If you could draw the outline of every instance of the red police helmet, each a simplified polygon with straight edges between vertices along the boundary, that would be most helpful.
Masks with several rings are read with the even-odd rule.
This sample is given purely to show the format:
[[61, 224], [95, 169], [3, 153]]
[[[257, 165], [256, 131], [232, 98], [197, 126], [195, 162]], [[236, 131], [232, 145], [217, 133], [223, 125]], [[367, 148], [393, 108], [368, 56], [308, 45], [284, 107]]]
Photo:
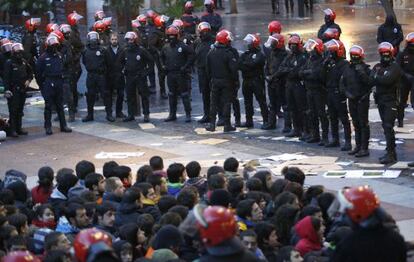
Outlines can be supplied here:
[[36, 29], [38, 28], [38, 27], [41, 23], [41, 18], [31, 18], [27, 20], [26, 19], [25, 26], [27, 30], [27, 31], [32, 32]]
[[349, 188], [339, 191], [338, 195], [338, 199], [340, 204], [340, 211], [345, 212], [354, 223], [360, 223], [366, 219], [380, 206], [380, 202], [377, 196], [369, 186], [358, 186]]
[[105, 15], [104, 11], [100, 10], [96, 11], [96, 12], [94, 16], [95, 20], [102, 20], [105, 16]]
[[74, 241], [74, 245], [75, 255], [77, 258], [79, 262], [86, 262], [87, 260], [88, 255], [88, 251], [91, 245], [101, 242], [102, 242], [109, 246], [112, 246], [112, 242], [110, 237], [104, 232], [95, 228], [91, 228], [89, 229], [85, 229], [79, 232], [76, 236]]
[[102, 19], [102, 21], [104, 24], [106, 29], [110, 29], [110, 28], [112, 25], [112, 17], [106, 17]]
[[381, 43], [380, 43], [378, 47], [378, 51], [380, 55], [386, 54], [390, 54], [392, 57], [394, 53], [394, 48], [391, 43], [387, 42], [383, 42]]
[[[56, 36], [52, 35], [50, 35], [46, 38], [45, 45], [48, 47], [54, 46], [58, 46], [60, 44], [59, 40]], [[54, 32], [50, 33], [52, 34]]]
[[70, 33], [71, 31], [72, 30], [70, 25], [68, 24], [62, 24], [61, 26], [60, 24], [59, 30], [64, 34]]
[[260, 46], [260, 44], [261, 40], [259, 35], [257, 34], [247, 34], [245, 38], [243, 40], [249, 45], [253, 45], [251, 46], [256, 48]]
[[365, 55], [364, 50], [361, 46], [357, 45], [353, 45], [350, 49], [349, 52], [350, 56], [356, 56], [360, 58], [360, 59], [364, 58]]
[[146, 15], [142, 14], [141, 13], [138, 17], [137, 15], [137, 20], [141, 23], [145, 24], [146, 23], [146, 19], [147, 19]]
[[275, 20], [276, 21], [271, 21], [268, 25], [268, 31], [271, 36], [274, 33], [280, 34], [282, 30], [282, 26], [280, 22]]
[[334, 39], [339, 40], [340, 34], [338, 29], [336, 28], [328, 28], [323, 34], [324, 38], [329, 40]]
[[317, 39], [310, 39], [305, 43], [304, 47], [307, 52], [310, 52], [315, 49], [318, 54], [322, 54], [324, 50], [324, 45], [321, 39], [315, 38]]
[[162, 27], [166, 24], [164, 23], [169, 20], [169, 17], [164, 15], [159, 15], [161, 16], [156, 16], [154, 19], [154, 25], [157, 27]]
[[208, 247], [212, 247], [232, 238], [236, 235], [237, 229], [237, 224], [234, 216], [230, 210], [226, 208], [219, 206], [210, 206], [206, 208], [202, 208], [197, 205], [194, 209], [194, 214], [196, 218], [198, 228], [202, 242]]
[[207, 32], [211, 31], [211, 27], [209, 23], [207, 22], [201, 22], [197, 27], [198, 32]]
[[173, 21], [172, 25], [175, 26], [180, 29], [183, 28], [184, 24], [182, 20], [178, 19], [177, 19], [173, 20]]
[[62, 43], [64, 40], [64, 36], [62, 32], [58, 30], [56, 30], [52, 32], [48, 35], [51, 36], [53, 36], [57, 38], [59, 41], [59, 43]]
[[216, 42], [220, 43], [221, 44], [226, 45], [230, 44], [231, 41], [233, 41], [233, 37], [231, 32], [227, 30], [222, 30], [218, 32], [216, 36]]
[[333, 39], [325, 43], [325, 48], [330, 52], [334, 52], [338, 57], [342, 57], [346, 54], [344, 53], [345, 51], [344, 46], [342, 42], [338, 40]]
[[154, 20], [158, 15], [155, 11], [151, 10], [147, 10], [146, 13], [146, 17]]
[[1, 51], [6, 53], [7, 52], [11, 52], [13, 43], [9, 39], [5, 38], [1, 40], [0, 39], [0, 43]]
[[407, 34], [406, 39], [405, 39], [407, 44], [414, 44], [414, 32], [410, 32], [412, 33]]
[[168, 36], [173, 35], [178, 36], [179, 34], [179, 28], [173, 25], [172, 25], [168, 27], [166, 31], [166, 35], [170, 35]]
[[79, 21], [84, 17], [80, 15], [75, 11], [74, 11], [67, 16], [67, 20], [69, 25], [73, 26], [77, 25]]
[[13, 53], [21, 51], [24, 51], [24, 48], [22, 44], [20, 43], [15, 43], [13, 44], [12, 44], [11, 48], [12, 48], [11, 50]]
[[336, 18], [336, 14], [332, 9], [328, 8], [326, 9], [323, 10], [323, 11], [326, 17], [327, 16], [329, 17], [331, 21], [334, 21]]
[[104, 32], [106, 28], [106, 27], [102, 20], [98, 21], [96, 21], [93, 26], [92, 29], [97, 32], [100, 33]]
[[51, 33], [51, 32], [59, 29], [59, 25], [54, 23], [50, 23], [46, 25], [46, 29], [45, 30], [47, 34]]
[[288, 45], [296, 44], [301, 49], [303, 47], [303, 43], [302, 40], [298, 34], [294, 34], [290, 35], [290, 36], [288, 40]]
[[184, 9], [187, 10], [192, 10], [194, 6], [192, 2], [193, 1], [187, 1], [184, 6]]
[[40, 262], [41, 260], [30, 252], [28, 251], [13, 251], [11, 252], [10, 252], [4, 257], [2, 259], [3, 262]]
[[215, 4], [213, 0], [204, 0], [204, 6], [212, 6], [214, 9], [215, 5]]
[[134, 19], [136, 20], [131, 20], [131, 24], [132, 28], [136, 28], [134, 29], [141, 27], [142, 26], [138, 19]]
[[132, 31], [130, 31], [126, 33], [124, 37], [126, 40], [131, 40], [129, 39], [136, 41], [138, 39], [138, 35], [134, 32]]

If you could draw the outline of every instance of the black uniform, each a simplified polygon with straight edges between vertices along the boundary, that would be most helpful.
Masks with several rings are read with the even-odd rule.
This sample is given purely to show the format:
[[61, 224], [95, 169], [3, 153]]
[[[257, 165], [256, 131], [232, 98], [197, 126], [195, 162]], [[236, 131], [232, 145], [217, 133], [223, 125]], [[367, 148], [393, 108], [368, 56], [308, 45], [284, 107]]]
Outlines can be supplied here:
[[169, 118], [173, 119], [176, 118], [177, 104], [177, 97], [181, 96], [186, 115], [186, 121], [191, 121], [191, 110], [190, 93], [188, 82], [188, 75], [191, 74], [191, 67], [194, 61], [194, 50], [189, 46], [178, 40], [175, 44], [171, 42], [165, 45], [162, 50], [160, 55], [162, 68], [164, 68], [167, 74], [168, 91], [170, 110], [170, 114]]
[[211, 35], [207, 35], [204, 39], [198, 39], [195, 43], [195, 64], [197, 68], [199, 88], [202, 95], [204, 116], [201, 122], [205, 123], [209, 122], [210, 110], [210, 97], [211, 91], [210, 82], [207, 76], [206, 67], [207, 55], [211, 48], [214, 43], [214, 39]]
[[338, 29], [339, 35], [340, 35], [342, 31], [341, 30], [340, 26], [332, 21], [329, 22], [322, 25], [321, 26], [318, 32], [318, 38], [322, 40], [324, 43], [330, 40], [331, 40], [324, 37], [324, 35], [325, 31], [329, 28], [334, 28]]
[[112, 108], [109, 107], [110, 103], [109, 100], [112, 99], [112, 94], [109, 93], [109, 90], [106, 85], [106, 75], [108, 71], [109, 59], [108, 53], [105, 48], [97, 44], [95, 45], [88, 44], [86, 48], [82, 53], [82, 61], [85, 66], [87, 73], [87, 77], [86, 81], [87, 91], [86, 97], [87, 103], [87, 108], [88, 114], [84, 121], [89, 121], [93, 120], [94, 112], [94, 106], [98, 91], [100, 93], [104, 101], [105, 109], [107, 118], [112, 115]]
[[368, 117], [369, 107], [369, 99], [371, 91], [369, 83], [369, 78], [370, 72], [369, 65], [362, 62], [357, 64], [351, 63], [345, 66], [341, 81], [342, 87], [346, 96], [348, 99], [348, 105], [355, 131], [355, 139], [356, 147], [353, 151], [359, 156], [359, 151], [363, 152], [368, 150], [368, 146], [370, 134], [370, 130]]
[[71, 130], [67, 127], [63, 107], [63, 85], [64, 63], [63, 59], [60, 53], [54, 50], [49, 49], [40, 56], [36, 63], [36, 80], [40, 87], [42, 95], [45, 101], [45, 107], [44, 114], [45, 122], [44, 126], [48, 135], [52, 134], [51, 127], [51, 122], [52, 108], [54, 107], [57, 112], [60, 124], [61, 131], [66, 132], [71, 132]]
[[153, 67], [154, 63], [152, 57], [147, 50], [142, 47], [135, 44], [129, 44], [122, 52], [119, 57], [121, 65], [121, 69], [123, 69], [126, 81], [126, 89], [128, 108], [128, 119], [133, 121], [137, 107], [137, 94], [136, 96], [137, 89], [141, 98], [141, 102], [144, 115], [147, 119], [149, 115], [149, 94], [150, 96], [149, 88], [147, 84], [147, 80], [148, 72]]
[[287, 109], [292, 117], [293, 123], [293, 131], [287, 136], [292, 137], [296, 136], [298, 137], [302, 137], [303, 131], [307, 132], [306, 123], [304, 116], [307, 108], [306, 101], [306, 91], [302, 81], [299, 76], [299, 71], [302, 66], [306, 63], [306, 56], [303, 52], [299, 51], [295, 53], [290, 53], [284, 60], [280, 66], [276, 76], [281, 77], [286, 76], [286, 91]]
[[[113, 94], [115, 89], [117, 97], [116, 100], [116, 117], [124, 117], [123, 112], [122, 114], [124, 96], [125, 86], [125, 79], [122, 73], [122, 69], [120, 57], [121, 51], [122, 51], [120, 46], [113, 47], [110, 45], [107, 49], [109, 60], [108, 72], [107, 77], [109, 93]], [[112, 100], [110, 98], [108, 106], [112, 112]]]
[[393, 15], [387, 15], [385, 23], [384, 23], [378, 28], [377, 35], [377, 43], [379, 44], [383, 42], [387, 42], [391, 43], [396, 50], [396, 53], [398, 53], [400, 44], [403, 40], [403, 33], [400, 23], [399, 25]]
[[210, 50], [207, 56], [207, 76], [211, 83], [211, 95], [210, 120], [211, 126], [210, 130], [214, 130], [215, 126], [217, 111], [218, 113], [220, 107], [222, 107], [223, 116], [225, 128], [225, 131], [233, 130], [230, 119], [231, 105], [235, 91], [235, 85], [234, 83], [238, 81], [238, 65], [237, 58], [232, 50], [227, 46], [220, 44], [215, 44], [214, 48]]
[[329, 117], [330, 120], [332, 140], [328, 147], [339, 146], [339, 134], [338, 119], [340, 120], [343, 126], [344, 130], [345, 145], [341, 150], [345, 151], [350, 149], [351, 145], [351, 130], [349, 118], [348, 116], [347, 101], [345, 94], [340, 90], [340, 80], [344, 70], [349, 63], [343, 58], [335, 57], [337, 58], [329, 58], [324, 61], [324, 74], [326, 86], [328, 93], [328, 99], [327, 101]]
[[254, 113], [253, 100], [253, 94], [260, 106], [264, 126], [267, 126], [268, 114], [268, 110], [266, 102], [265, 83], [264, 71], [265, 59], [265, 55], [261, 52], [260, 47], [257, 48], [252, 48], [248, 50], [241, 55], [239, 59], [239, 69], [241, 70], [243, 79], [242, 88], [244, 99], [245, 108], [246, 116], [246, 127], [253, 127], [253, 117]]
[[33, 77], [33, 71], [31, 67], [28, 63], [24, 58], [19, 58], [14, 55], [12, 55], [10, 59], [8, 59], [4, 65], [4, 70], [3, 79], [4, 83], [5, 91], [9, 91], [12, 93], [12, 97], [7, 99], [9, 112], [10, 133], [25, 134], [25, 131], [22, 132], [22, 123], [23, 111], [26, 98], [26, 81], [31, 81]]
[[0, 78], [4, 77], [3, 76], [4, 68], [4, 66], [6, 62], [11, 56], [11, 52], [0, 52]]
[[[160, 93], [165, 95], [166, 91], [165, 86], [165, 78], [166, 74], [163, 70], [160, 59], [160, 52], [164, 45], [165, 39], [164, 33], [154, 25], [148, 24], [145, 28], [145, 34], [147, 35], [148, 49], [149, 53], [151, 54], [157, 67], [158, 73], [158, 77], [160, 88]], [[153, 93], [155, 93], [156, 86], [155, 77], [155, 69], [153, 65], [149, 72], [150, 90]]]
[[181, 19], [183, 22], [183, 28], [184, 34], [189, 34], [194, 36], [196, 33], [196, 29], [197, 25], [200, 21], [200, 20], [196, 15], [192, 14], [184, 13], [181, 18]]
[[24, 49], [24, 53], [25, 53], [24, 57], [29, 64], [33, 67], [34, 67], [35, 62], [39, 56], [38, 47], [38, 42], [36, 32], [25, 32], [22, 39], [22, 44]]
[[278, 71], [281, 64], [288, 54], [288, 53], [284, 47], [271, 50], [266, 62], [265, 71], [266, 77], [268, 84], [269, 107], [268, 129], [272, 129], [276, 128], [276, 121], [277, 113], [280, 112], [280, 108], [283, 107], [284, 121], [284, 132], [290, 132], [291, 127], [291, 123], [286, 101], [285, 88], [286, 80], [285, 76], [279, 75], [278, 77]]
[[393, 155], [396, 161], [395, 144], [394, 122], [397, 116], [397, 107], [399, 95], [398, 94], [402, 72], [399, 66], [394, 61], [386, 63], [379, 63], [374, 66], [370, 76], [371, 82], [375, 87], [374, 97], [377, 104], [381, 119], [386, 141], [386, 150], [388, 155]]
[[404, 112], [405, 108], [407, 107], [407, 103], [408, 97], [411, 91], [410, 101], [412, 107], [414, 108], [414, 93], [413, 95], [414, 89], [414, 47], [407, 46], [402, 52], [398, 54], [397, 59], [397, 64], [401, 67], [402, 71], [401, 87], [400, 94], [400, 99], [398, 109], [398, 124], [401, 128], [403, 126]]
[[[238, 98], [238, 92], [240, 88], [240, 82], [239, 84], [238, 74], [237, 76], [237, 81], [234, 81], [234, 92], [233, 96], [232, 101], [233, 114], [235, 119], [235, 126], [240, 128], [241, 124], [241, 111], [240, 102]], [[227, 47], [232, 51], [237, 60], [239, 59], [239, 54], [237, 49], [231, 46]], [[218, 125], [223, 125], [224, 123], [222, 119], [222, 108], [219, 108], [219, 116]]]
[[201, 22], [207, 22], [210, 24], [211, 28], [212, 31], [215, 36], [222, 26], [222, 20], [221, 16], [213, 11], [214, 12], [209, 13], [209, 12], [204, 13], [201, 17]]
[[73, 65], [71, 86], [71, 90], [73, 95], [75, 110], [76, 111], [78, 104], [78, 97], [77, 84], [79, 80], [82, 73], [82, 70], [80, 62], [82, 51], [83, 51], [85, 47], [81, 40], [79, 31], [77, 26], [71, 26], [71, 31], [69, 41], [71, 43], [73, 52]]
[[307, 142], [317, 142], [320, 140], [319, 123], [321, 124], [322, 130], [322, 141], [321, 145], [324, 145], [328, 143], [329, 122], [327, 116], [326, 109], [325, 111], [327, 94], [323, 77], [323, 57], [314, 50], [310, 54], [306, 63], [299, 73], [305, 84], [308, 107], [307, 115], [309, 120], [310, 127], [311, 139]]
[[71, 89], [73, 85], [72, 83], [73, 79], [74, 59], [73, 54], [73, 48], [69, 41], [64, 40], [61, 46], [60, 53], [61, 53], [64, 65], [63, 70], [63, 80], [64, 102], [67, 104], [69, 112], [69, 121], [74, 121], [75, 114], [76, 112], [76, 108], [74, 102], [74, 95]]

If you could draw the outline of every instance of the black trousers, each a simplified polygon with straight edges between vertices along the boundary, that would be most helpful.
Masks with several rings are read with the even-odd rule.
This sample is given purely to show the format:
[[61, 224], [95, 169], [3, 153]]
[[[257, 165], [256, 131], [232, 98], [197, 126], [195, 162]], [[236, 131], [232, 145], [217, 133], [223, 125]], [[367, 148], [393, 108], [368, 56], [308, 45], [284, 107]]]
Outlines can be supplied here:
[[216, 121], [216, 116], [219, 111], [221, 111], [222, 117], [225, 125], [230, 126], [231, 124], [230, 116], [231, 114], [231, 106], [235, 96], [234, 85], [230, 81], [221, 79], [213, 79], [211, 84], [212, 84], [211, 88], [210, 111], [210, 121], [214, 126]]
[[204, 117], [205, 116], [209, 116], [210, 112], [210, 96], [211, 90], [209, 80], [206, 73], [205, 68], [198, 68], [197, 73], [198, 71], [198, 80], [200, 92], [202, 96]]
[[73, 71], [72, 74], [72, 79], [70, 83], [71, 84], [71, 88], [70, 89], [72, 93], [73, 97], [73, 102], [75, 110], [76, 112], [78, 105], [78, 92], [77, 85], [82, 73], [82, 69], [80, 65], [80, 64], [76, 66], [75, 66]]
[[390, 96], [380, 96], [376, 98], [377, 102], [378, 108], [382, 123], [382, 125], [386, 141], [386, 151], [394, 151], [396, 146], [395, 143], [395, 137], [394, 126], [395, 120], [397, 116], [397, 103], [396, 99]]
[[[119, 73], [116, 74], [110, 75], [109, 75], [107, 80], [108, 82], [108, 91], [111, 95], [111, 99], [109, 100], [108, 98], [108, 106], [112, 113], [112, 106], [113, 102], [112, 98], [112, 94], [116, 91], [116, 102], [115, 111], [117, 115], [122, 114], [124, 96], [125, 90], [125, 78], [123, 74]], [[144, 79], [145, 81], [146, 83], [146, 79]]]
[[414, 107], [414, 97], [413, 93], [414, 89], [414, 83], [413, 83], [407, 79], [403, 78], [401, 82], [400, 89], [400, 97], [398, 105], [398, 121], [399, 123], [403, 123], [403, 121], [405, 113], [404, 111], [407, 106], [407, 101], [410, 94], [410, 102], [412, 107]]
[[9, 118], [10, 130], [13, 132], [17, 132], [21, 131], [22, 127], [22, 120], [24, 107], [26, 99], [26, 92], [23, 90], [16, 90], [16, 88], [12, 91], [13, 95], [12, 97], [7, 99], [9, 114]]
[[273, 13], [277, 12], [278, 14], [279, 10], [279, 0], [271, 0], [271, 4]]
[[340, 91], [328, 90], [328, 109], [329, 117], [331, 128], [331, 132], [333, 140], [339, 141], [339, 119], [343, 125], [344, 131], [344, 135], [345, 141], [351, 141], [351, 132], [350, 123], [348, 115], [347, 103], [345, 95], [338, 93]]
[[150, 83], [150, 88], [151, 90], [155, 90], [156, 89], [155, 70], [155, 66], [157, 67], [159, 84], [161, 93], [166, 93], [165, 83], [165, 79], [166, 77], [165, 73], [162, 69], [159, 54], [158, 52], [151, 52], [151, 54], [153, 57], [155, 63], [153, 68], [150, 68], [148, 76]]
[[306, 98], [306, 92], [305, 88], [302, 84], [298, 83], [291, 83], [287, 85], [286, 92], [287, 108], [290, 114], [293, 123], [293, 127], [296, 132], [301, 133], [305, 130], [306, 132], [305, 120], [306, 120], [305, 116], [307, 107]]
[[47, 78], [42, 84], [41, 93], [45, 100], [44, 119], [45, 122], [44, 125], [45, 128], [51, 128], [52, 108], [55, 108], [59, 119], [61, 129], [66, 127], [66, 123], [63, 106], [63, 79]]
[[327, 117], [326, 108], [326, 92], [322, 90], [318, 89], [313, 90], [307, 90], [307, 95], [308, 111], [307, 115], [309, 122], [310, 131], [313, 137], [320, 137], [319, 126], [320, 123], [322, 130], [322, 139], [328, 139], [329, 126], [329, 122]]
[[128, 110], [128, 116], [135, 116], [137, 105], [137, 97], [136, 93], [138, 92], [141, 98], [141, 102], [142, 108], [144, 115], [149, 115], [150, 111], [149, 110], [149, 90], [145, 76], [133, 75], [126, 75], [126, 90]]
[[103, 74], [94, 73], [88, 72], [86, 82], [87, 89], [87, 93], [86, 97], [87, 99], [87, 103], [88, 115], [93, 115], [94, 107], [97, 94], [100, 93], [104, 101], [105, 110], [107, 115], [111, 114], [112, 110], [109, 106], [110, 102], [108, 101], [112, 99], [112, 95], [107, 87], [106, 82], [106, 76]]
[[[63, 82], [64, 102], [68, 107], [69, 113], [69, 115], [73, 115], [76, 113], [76, 109], [74, 101], [74, 95], [72, 90], [73, 86], [72, 82], [73, 80], [73, 79], [70, 74], [69, 76], [65, 77], [64, 78]], [[76, 94], [77, 96], [77, 91]]]
[[178, 98], [180, 96], [182, 100], [184, 108], [186, 115], [191, 114], [191, 106], [188, 81], [188, 76], [180, 72], [169, 72], [167, 76], [167, 81], [169, 93], [168, 92], [169, 99], [170, 111], [170, 115], [176, 115]]
[[243, 79], [242, 90], [244, 98], [245, 109], [246, 115], [246, 121], [250, 121], [253, 122], [254, 109], [253, 104], [253, 95], [259, 104], [263, 121], [263, 122], [267, 122], [268, 118], [268, 110], [266, 102], [265, 89], [265, 84], [263, 79], [258, 77], [253, 78], [247, 78]]
[[356, 147], [364, 150], [368, 149], [369, 140], [370, 136], [370, 131], [368, 115], [369, 109], [369, 96], [363, 97], [365, 98], [358, 97], [354, 99], [348, 99], [348, 106], [354, 128], [355, 134], [355, 139]]
[[289, 13], [289, 6], [290, 8], [290, 12], [293, 13], [294, 11], [294, 4], [293, 0], [285, 0], [285, 4], [286, 12]]

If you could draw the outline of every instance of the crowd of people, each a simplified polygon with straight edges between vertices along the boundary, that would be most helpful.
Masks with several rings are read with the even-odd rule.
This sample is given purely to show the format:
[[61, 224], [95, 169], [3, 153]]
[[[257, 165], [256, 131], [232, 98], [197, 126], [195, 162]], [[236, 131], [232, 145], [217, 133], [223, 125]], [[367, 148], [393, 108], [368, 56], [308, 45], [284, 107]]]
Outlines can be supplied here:
[[283, 176], [275, 180], [269, 170], [257, 168], [253, 163], [247, 163], [242, 170], [237, 159], [230, 157], [225, 160], [223, 166], [215, 165], [204, 171], [196, 160], [186, 164], [172, 163], [164, 170], [163, 158], [153, 155], [148, 164], [141, 166], [133, 177], [131, 169], [114, 161], [106, 162], [102, 168], [102, 174], [96, 172], [96, 166], [91, 162], [84, 160], [77, 163], [74, 170], [70, 168], [62, 168], [55, 172], [49, 165], [38, 169], [38, 184], [32, 188], [27, 188], [27, 175], [16, 170], [7, 171], [0, 187], [0, 247], [1, 261], [10, 262], [43, 261], [50, 262], [73, 261], [120, 261], [124, 262], [139, 261], [205, 261], [214, 262], [224, 261], [251, 262], [255, 261], [298, 262], [302, 261], [405, 262], [407, 258], [407, 251], [411, 248], [401, 235], [394, 219], [381, 206], [379, 198], [369, 186], [346, 187], [336, 193], [330, 192], [320, 185], [305, 186], [305, 174], [297, 167], [285, 167], [282, 172]]

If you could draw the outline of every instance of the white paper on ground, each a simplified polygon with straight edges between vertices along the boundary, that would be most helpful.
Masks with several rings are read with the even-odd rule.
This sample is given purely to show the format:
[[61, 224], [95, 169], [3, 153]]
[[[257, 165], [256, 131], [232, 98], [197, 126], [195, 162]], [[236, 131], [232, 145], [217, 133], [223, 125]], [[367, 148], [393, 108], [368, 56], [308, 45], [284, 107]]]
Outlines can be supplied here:
[[335, 162], [337, 165], [342, 166], [350, 166], [355, 162], [353, 161], [338, 161], [340, 162]]
[[156, 147], [161, 146], [164, 144], [162, 143], [153, 143], [149, 145], [152, 146], [158, 146]]
[[274, 155], [266, 157], [264, 158], [266, 159], [274, 161], [282, 161], [299, 160], [308, 158], [308, 156], [299, 154], [293, 154], [283, 153], [285, 154], [278, 155]]
[[398, 178], [401, 173], [401, 170], [387, 170], [384, 172], [382, 177], [385, 178]]
[[279, 136], [281, 137], [274, 137], [270, 139], [276, 141], [281, 140], [285, 140], [285, 137], [283, 136]]
[[363, 176], [363, 172], [365, 171], [362, 170], [351, 170], [347, 171], [347, 172], [345, 177], [348, 178], [361, 178]]
[[155, 128], [155, 124], [154, 126], [152, 123], [140, 123], [138, 124], [139, 126], [142, 130], [153, 129]]
[[162, 138], [165, 138], [163, 139], [174, 140], [179, 140], [184, 138], [184, 136], [166, 136]]
[[144, 152], [105, 152], [101, 151], [101, 152], [95, 155], [95, 159], [110, 159], [114, 158], [115, 159], [123, 159], [131, 157], [139, 157], [144, 155], [146, 153]]
[[210, 138], [208, 139], [200, 140], [195, 143], [199, 144], [210, 145], [215, 145], [223, 143], [229, 141], [225, 139], [223, 139]]

